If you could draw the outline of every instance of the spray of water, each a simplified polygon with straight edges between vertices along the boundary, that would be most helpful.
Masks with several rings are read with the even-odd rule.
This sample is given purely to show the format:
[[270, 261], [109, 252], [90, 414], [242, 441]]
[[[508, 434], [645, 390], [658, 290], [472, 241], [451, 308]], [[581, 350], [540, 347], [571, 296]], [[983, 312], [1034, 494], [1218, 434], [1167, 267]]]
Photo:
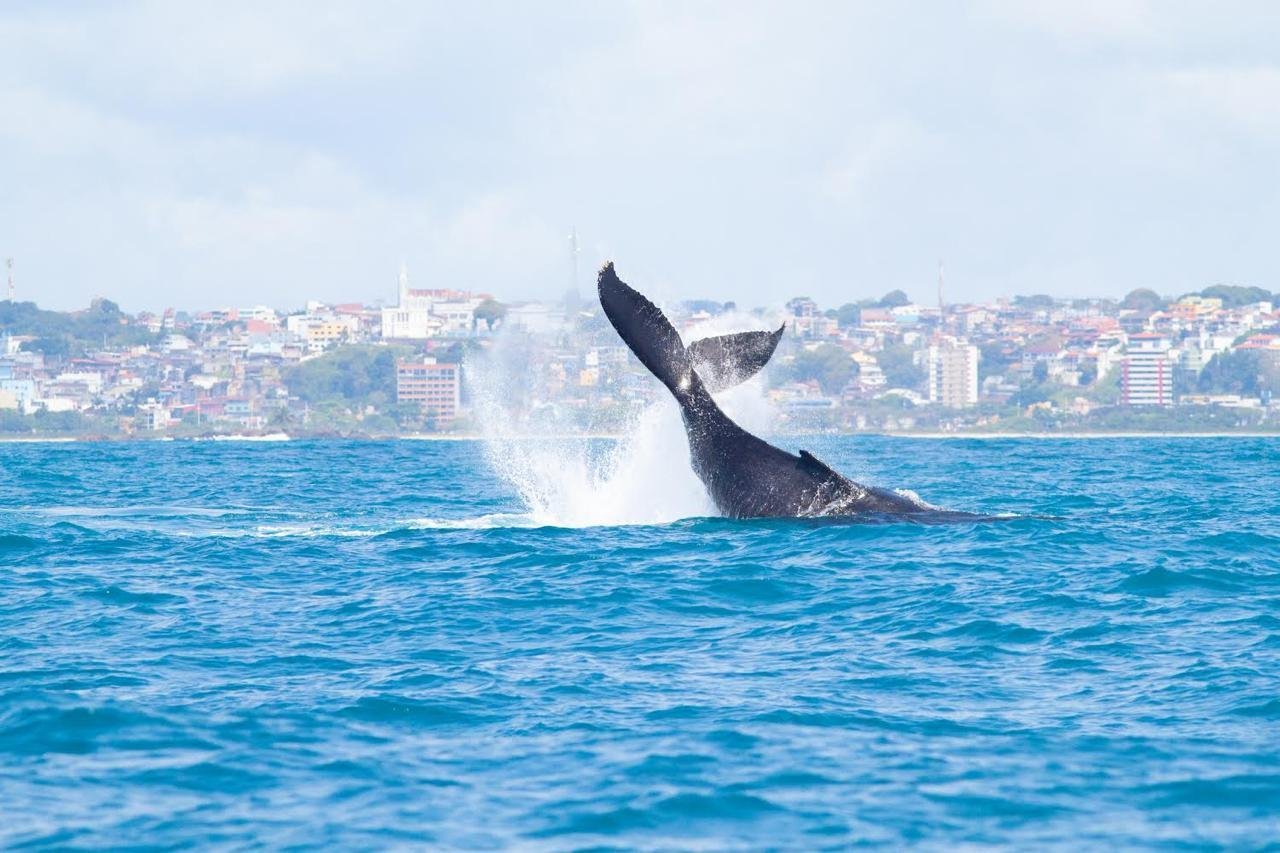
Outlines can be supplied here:
[[[683, 518], [716, 515], [715, 509], [690, 466], [687, 441], [677, 405], [665, 392], [627, 421], [620, 435], [597, 439], [548, 435], [547, 420], [535, 427], [513, 410], [513, 401], [525, 399], [527, 364], [504, 356], [513, 341], [499, 333], [490, 352], [468, 363], [474, 410], [482, 432], [488, 464], [517, 492], [527, 514], [521, 520], [528, 524], [570, 527], [669, 523]], [[763, 379], [759, 377], [716, 396], [722, 408], [746, 428], [764, 432], [772, 422], [772, 413], [765, 395]], [[760, 327], [759, 320], [744, 316], [722, 316], [687, 331], [686, 340]]]

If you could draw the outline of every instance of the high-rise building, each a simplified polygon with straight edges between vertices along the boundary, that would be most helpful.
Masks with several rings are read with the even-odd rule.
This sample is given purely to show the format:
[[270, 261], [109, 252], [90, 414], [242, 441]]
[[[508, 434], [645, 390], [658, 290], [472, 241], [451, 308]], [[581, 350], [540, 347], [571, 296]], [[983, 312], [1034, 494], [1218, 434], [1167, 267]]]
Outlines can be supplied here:
[[978, 364], [980, 355], [977, 347], [956, 339], [940, 339], [930, 346], [928, 352], [928, 400], [950, 408], [965, 408], [976, 404], [978, 399]]
[[451, 363], [438, 363], [433, 357], [427, 357], [420, 361], [401, 361], [397, 363], [397, 402], [417, 404], [428, 418], [434, 420], [438, 426], [448, 425], [456, 418], [461, 402], [460, 365]]
[[1157, 333], [1130, 334], [1122, 371], [1122, 404], [1133, 406], [1168, 406], [1173, 404], [1173, 363], [1169, 358], [1170, 341]]

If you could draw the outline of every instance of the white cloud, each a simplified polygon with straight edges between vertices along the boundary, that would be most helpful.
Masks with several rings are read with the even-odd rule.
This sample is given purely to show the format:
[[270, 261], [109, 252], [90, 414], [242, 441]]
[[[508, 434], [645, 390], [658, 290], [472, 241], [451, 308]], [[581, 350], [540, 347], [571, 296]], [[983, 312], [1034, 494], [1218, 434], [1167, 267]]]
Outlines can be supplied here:
[[1228, 130], [1252, 139], [1264, 139], [1274, 143], [1280, 136], [1280, 66], [1239, 68], [1227, 67], [1196, 68], [1176, 70], [1163, 75], [1163, 79], [1175, 101], [1188, 117], [1211, 123], [1225, 123]]
[[1088, 39], [1145, 38], [1150, 32], [1154, 11], [1150, 0], [980, 0], [979, 9], [991, 17], [1066, 39]]
[[405, 256], [418, 282], [479, 287], [510, 296], [559, 294], [568, 276], [564, 234], [576, 224], [585, 244], [582, 280], [606, 253], [674, 296], [705, 295], [749, 304], [778, 302], [798, 289], [832, 303], [901, 287], [927, 289], [936, 257], [945, 256], [958, 297], [1041, 287], [1036, 279], [1104, 278], [1080, 289], [1173, 279], [1280, 276], [1261, 225], [1280, 212], [1271, 176], [1280, 80], [1274, 62], [1275, 22], [1241, 3], [1227, 13], [1191, 4], [1117, 2], [939, 4], [923, 16], [876, 4], [608, 5], [569, 1], [568, 5], [459, 7], [323, 2], [8, 7], [0, 15], [0, 160], [7, 173], [0, 205], [0, 253], [18, 257], [21, 287], [62, 308], [104, 291], [135, 307], [248, 300], [295, 304], [308, 297], [366, 299], [392, 294], [396, 264]]

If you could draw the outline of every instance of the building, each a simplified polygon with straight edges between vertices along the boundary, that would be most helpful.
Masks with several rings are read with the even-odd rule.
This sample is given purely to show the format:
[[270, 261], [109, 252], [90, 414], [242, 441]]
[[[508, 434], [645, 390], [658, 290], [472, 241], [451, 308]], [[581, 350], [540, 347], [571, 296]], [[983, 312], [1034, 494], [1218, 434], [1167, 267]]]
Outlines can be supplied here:
[[381, 326], [383, 339], [419, 340], [440, 336], [464, 337], [473, 334], [475, 325], [475, 309], [488, 298], [483, 294], [447, 289], [413, 289], [409, 287], [407, 268], [402, 265], [399, 275], [397, 306], [381, 309]]
[[979, 352], [977, 347], [954, 339], [939, 339], [928, 348], [928, 401], [950, 408], [963, 408], [975, 405], [978, 399], [978, 372]]
[[426, 416], [438, 426], [448, 425], [456, 418], [461, 404], [461, 386], [460, 365], [449, 363], [437, 363], [434, 358], [428, 357], [420, 361], [401, 361], [397, 363], [397, 402], [417, 404]]
[[359, 333], [359, 317], [351, 314], [337, 314], [325, 308], [317, 311], [299, 315], [292, 315], [286, 318], [286, 329], [293, 335], [306, 341], [309, 352], [320, 352], [335, 344], [358, 339]]
[[1127, 351], [1122, 366], [1122, 404], [1132, 406], [1168, 406], [1173, 404], [1173, 363], [1169, 357], [1170, 341], [1159, 334], [1145, 333], [1129, 335]]

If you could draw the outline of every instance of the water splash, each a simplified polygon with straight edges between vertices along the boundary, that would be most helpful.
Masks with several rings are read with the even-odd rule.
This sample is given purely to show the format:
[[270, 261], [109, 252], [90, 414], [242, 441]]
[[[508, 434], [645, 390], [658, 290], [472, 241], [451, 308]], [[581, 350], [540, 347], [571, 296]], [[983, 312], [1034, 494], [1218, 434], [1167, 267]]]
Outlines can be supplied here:
[[[487, 356], [468, 362], [474, 407], [485, 443], [485, 455], [492, 469], [514, 488], [526, 510], [530, 524], [569, 527], [663, 524], [686, 518], [719, 514], [691, 468], [686, 436], [676, 402], [664, 393], [629, 419], [617, 436], [592, 439], [573, 436], [548, 436], [546, 430], [531, 427], [514, 413], [512, 401], [521, 398], [527, 378], [502, 352], [508, 342], [500, 334]], [[764, 381], [759, 377], [716, 396], [727, 413], [749, 430], [766, 430], [773, 422], [773, 412], [764, 394]], [[697, 325], [686, 334], [686, 340], [761, 327], [759, 319], [735, 314]]]
[[676, 406], [673, 401], [660, 401], [649, 406], [616, 438], [596, 439], [523, 435], [512, 421], [488, 421], [485, 432], [486, 456], [492, 468], [516, 489], [533, 525], [573, 527], [668, 523], [685, 517], [715, 515], [714, 508], [689, 465], [687, 444]]

